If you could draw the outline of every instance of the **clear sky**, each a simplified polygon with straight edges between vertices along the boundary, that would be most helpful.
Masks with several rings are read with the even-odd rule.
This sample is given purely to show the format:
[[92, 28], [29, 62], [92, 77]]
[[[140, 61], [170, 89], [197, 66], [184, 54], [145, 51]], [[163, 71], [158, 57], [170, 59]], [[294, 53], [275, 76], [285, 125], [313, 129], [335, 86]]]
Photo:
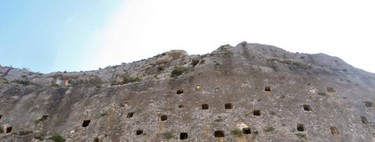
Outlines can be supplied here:
[[190, 54], [204, 54], [212, 51], [224, 44], [236, 45], [240, 42], [244, 41], [274, 45], [293, 52], [316, 53], [320, 52], [339, 57], [354, 66], [375, 73], [375, 58], [373, 50], [375, 46], [375, 3], [371, 0], [316, 0], [312, 1], [294, 0], [155, 0], [34, 0], [5, 1], [0, 1], [0, 64], [21, 68], [27, 68], [45, 73], [56, 71], [72, 71], [91, 70], [99, 68], [147, 58], [172, 49], [184, 49]]

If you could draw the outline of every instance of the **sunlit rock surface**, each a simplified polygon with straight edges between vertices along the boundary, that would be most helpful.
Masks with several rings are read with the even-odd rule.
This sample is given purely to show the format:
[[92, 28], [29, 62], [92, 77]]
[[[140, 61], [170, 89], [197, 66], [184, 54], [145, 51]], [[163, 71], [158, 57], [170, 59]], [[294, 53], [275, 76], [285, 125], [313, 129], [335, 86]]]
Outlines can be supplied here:
[[93, 71], [75, 72], [59, 72], [44, 74], [7, 67], [0, 67], [0, 142], [60, 141], [79, 142], [123, 142], [194, 141], [198, 142], [209, 141], [267, 142], [271, 141], [280, 142], [308, 141], [321, 142], [327, 141], [354, 142], [370, 142], [375, 140], [375, 75], [353, 67], [340, 59], [323, 54], [311, 54], [292, 53], [273, 46], [243, 42], [236, 46], [224, 45], [207, 55], [188, 55], [185, 51], [177, 50], [171, 51], [143, 60], [109, 67]]

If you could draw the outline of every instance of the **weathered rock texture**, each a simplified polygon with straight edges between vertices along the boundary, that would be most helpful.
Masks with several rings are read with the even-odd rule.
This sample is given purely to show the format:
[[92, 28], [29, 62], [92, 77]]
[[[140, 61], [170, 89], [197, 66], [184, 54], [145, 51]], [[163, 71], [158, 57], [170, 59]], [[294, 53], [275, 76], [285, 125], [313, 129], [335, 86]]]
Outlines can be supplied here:
[[374, 142], [375, 132], [375, 75], [350, 66], [341, 59], [323, 54], [310, 54], [291, 53], [273, 46], [257, 44], [249, 44], [244, 42], [234, 47], [225, 44], [210, 54], [189, 56], [185, 51], [172, 51], [147, 59], [128, 64], [124, 64], [94, 71], [80, 72], [60, 72], [43, 74], [7, 67], [0, 67], [0, 141], [5, 142], [53, 141], [90, 142], [116, 142], [137, 141], [141, 142], [176, 141], [230, 141], [249, 142], [254, 141], [267, 142], [271, 141], [278, 142], [308, 141], [321, 142], [335, 141], [346, 142]]

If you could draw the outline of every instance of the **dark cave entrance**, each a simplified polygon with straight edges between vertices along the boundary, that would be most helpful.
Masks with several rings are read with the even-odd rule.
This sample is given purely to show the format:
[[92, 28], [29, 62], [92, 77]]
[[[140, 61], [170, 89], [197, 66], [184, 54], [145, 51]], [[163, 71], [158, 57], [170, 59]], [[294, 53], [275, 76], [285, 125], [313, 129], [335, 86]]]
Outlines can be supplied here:
[[233, 107], [232, 103], [226, 103], [225, 105], [225, 109], [232, 109]]
[[253, 113], [253, 115], [258, 116], [262, 115], [261, 114], [260, 110], [254, 110]]
[[305, 131], [305, 126], [302, 124], [297, 124], [297, 130], [300, 131]]
[[188, 133], [184, 132], [183, 132], [181, 133], [180, 134], [180, 140], [184, 140], [188, 138]]
[[209, 109], [209, 105], [207, 104], [202, 104], [202, 109], [204, 110]]
[[86, 127], [89, 126], [89, 125], [91, 121], [92, 120], [84, 120], [82, 124], [82, 127]]
[[161, 121], [166, 121], [168, 119], [167, 115], [163, 115], [160, 117]]
[[214, 133], [214, 137], [225, 137], [224, 132], [222, 131], [215, 131]]

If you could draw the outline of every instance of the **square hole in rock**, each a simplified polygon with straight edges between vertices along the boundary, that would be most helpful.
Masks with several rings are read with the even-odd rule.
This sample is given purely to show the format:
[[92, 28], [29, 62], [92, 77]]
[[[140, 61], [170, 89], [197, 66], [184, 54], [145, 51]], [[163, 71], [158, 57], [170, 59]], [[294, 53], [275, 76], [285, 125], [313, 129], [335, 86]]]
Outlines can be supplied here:
[[177, 90], [176, 94], [182, 94], [184, 91], [182, 89], [178, 89], [180, 90]]
[[168, 117], [166, 116], [168, 115], [163, 115], [160, 117], [161, 121], [166, 121]]
[[305, 128], [303, 124], [297, 124], [297, 130], [300, 131], [305, 131]]
[[230, 103], [226, 103], [225, 105], [225, 109], [232, 109], [233, 107], [234, 106]]
[[242, 129], [244, 134], [251, 134], [251, 129], [249, 128], [244, 128]]
[[8, 126], [7, 128], [6, 126], [6, 133], [10, 133], [12, 130], [12, 126]]
[[225, 137], [224, 132], [222, 131], [215, 131], [214, 133], [214, 137]]
[[270, 86], [266, 86], [265, 89], [265, 91], [270, 92], [271, 92], [271, 87]]
[[136, 130], [136, 135], [140, 135], [143, 134], [143, 130]]
[[338, 135], [339, 133], [338, 129], [335, 127], [331, 126], [330, 128], [332, 136], [333, 135]]
[[361, 118], [361, 122], [364, 124], [368, 124], [369, 123], [366, 117], [362, 116], [359, 118]]
[[181, 133], [180, 134], [180, 140], [184, 140], [188, 138], [188, 133], [184, 132], [183, 132]]
[[132, 118], [134, 114], [134, 112], [130, 112], [127, 114], [127, 118]]
[[207, 104], [202, 104], [201, 108], [202, 106], [202, 109], [206, 110], [204, 109], [209, 109], [209, 105]]
[[253, 115], [258, 116], [262, 115], [261, 114], [260, 110], [254, 110], [253, 113]]
[[305, 111], [311, 111], [312, 110], [310, 105], [303, 105], [304, 112]]
[[84, 120], [82, 124], [82, 127], [86, 127], [89, 126], [89, 125], [91, 121], [92, 120]]

